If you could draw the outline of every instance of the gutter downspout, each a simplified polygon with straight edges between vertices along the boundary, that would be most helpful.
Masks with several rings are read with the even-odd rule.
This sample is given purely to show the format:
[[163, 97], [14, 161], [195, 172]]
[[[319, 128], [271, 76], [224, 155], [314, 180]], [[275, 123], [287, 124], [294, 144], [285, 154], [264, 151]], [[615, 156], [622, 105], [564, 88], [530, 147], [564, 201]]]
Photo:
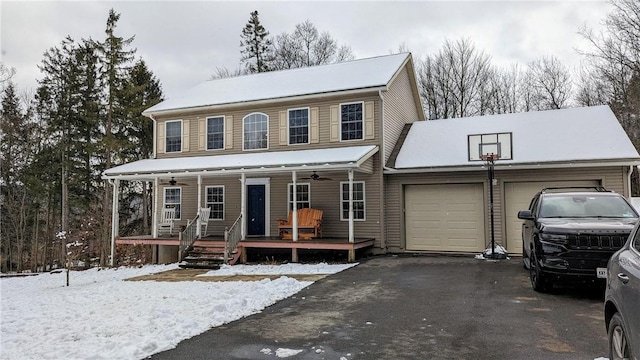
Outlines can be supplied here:
[[[386, 253], [387, 248], [386, 244], [387, 242], [388, 232], [386, 224], [387, 215], [386, 197], [387, 199], [387, 186], [385, 179], [384, 171], [381, 171], [380, 178], [382, 189], [379, 200], [383, 210], [380, 213], [380, 219], [379, 223], [381, 228], [380, 231], [381, 236], [380, 243], [380, 247]], [[386, 164], [385, 157], [386, 159], [385, 133], [384, 129], [385, 125], [385, 105], [382, 88], [378, 91], [381, 104], [381, 142], [380, 146], [381, 150], [381, 169], [384, 169]]]
[[630, 164], [629, 169], [627, 176], [627, 196], [630, 200], [632, 196], [631, 188], [632, 190], [631, 183], [631, 179], [633, 171], [634, 166]]
[[156, 154], [157, 144], [157, 122], [153, 115], [149, 113], [149, 117], [153, 122], [153, 158], [155, 159], [157, 158]]

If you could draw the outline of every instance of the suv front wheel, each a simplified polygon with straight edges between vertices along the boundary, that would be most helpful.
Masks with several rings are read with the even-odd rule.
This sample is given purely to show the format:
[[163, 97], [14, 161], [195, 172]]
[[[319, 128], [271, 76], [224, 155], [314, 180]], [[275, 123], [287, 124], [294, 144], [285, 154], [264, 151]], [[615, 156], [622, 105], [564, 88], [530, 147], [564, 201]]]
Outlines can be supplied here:
[[538, 263], [536, 254], [533, 248], [530, 253], [529, 270], [531, 283], [534, 290], [538, 292], [548, 292], [548, 285], [546, 275], [542, 272]]

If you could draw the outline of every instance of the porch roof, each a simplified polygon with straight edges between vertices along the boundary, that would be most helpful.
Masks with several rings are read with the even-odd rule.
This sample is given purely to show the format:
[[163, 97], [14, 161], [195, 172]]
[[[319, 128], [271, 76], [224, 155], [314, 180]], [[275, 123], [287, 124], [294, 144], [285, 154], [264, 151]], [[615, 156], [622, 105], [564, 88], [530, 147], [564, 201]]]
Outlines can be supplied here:
[[368, 159], [378, 151], [378, 145], [365, 145], [363, 146], [339, 147], [322, 149], [258, 152], [235, 154], [197, 156], [141, 160], [107, 169], [103, 174], [103, 178], [108, 179], [135, 180], [151, 180], [155, 177], [167, 176], [178, 177], [200, 175], [227, 175], [245, 173], [259, 173], [301, 171], [312, 171], [350, 169], [358, 169]]

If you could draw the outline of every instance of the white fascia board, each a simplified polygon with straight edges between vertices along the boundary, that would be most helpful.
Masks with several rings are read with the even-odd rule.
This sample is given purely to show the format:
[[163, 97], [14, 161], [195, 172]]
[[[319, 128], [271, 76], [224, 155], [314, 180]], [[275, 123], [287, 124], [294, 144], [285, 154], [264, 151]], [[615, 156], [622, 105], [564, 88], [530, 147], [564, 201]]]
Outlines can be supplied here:
[[[509, 165], [494, 164], [495, 171], [506, 170], [522, 170], [545, 169], [572, 168], [599, 167], [624, 166], [639, 166], [638, 168], [640, 171], [640, 159], [631, 159], [627, 160], [606, 161], [590, 162], [570, 162], [548, 163], [507, 164]], [[383, 171], [385, 175], [398, 174], [436, 173], [439, 172], [456, 172], [479, 171], [487, 171], [487, 166], [483, 164], [482, 165], [468, 166], [429, 167], [422, 168], [400, 169], [388, 168]]]
[[149, 112], [145, 111], [141, 114], [148, 117], [155, 116], [170, 116], [176, 114], [184, 114], [185, 112], [214, 111], [223, 108], [233, 106], [246, 106], [267, 105], [279, 102], [296, 101], [303, 101], [332, 96], [341, 96], [358, 95], [370, 92], [376, 92], [380, 90], [387, 91], [388, 89], [387, 85], [365, 88], [328, 92], [297, 96], [293, 96], [251, 101], [243, 101], [230, 103], [198, 106], [164, 110]]
[[310, 166], [304, 166], [286, 167], [286, 166], [263, 168], [253, 168], [247, 169], [243, 168], [237, 169], [212, 170], [170, 172], [157, 173], [135, 174], [111, 175], [103, 175], [102, 178], [108, 180], [116, 179], [121, 180], [152, 180], [156, 177], [161, 178], [166, 178], [173, 177], [177, 178], [194, 177], [199, 175], [206, 176], [221, 176], [247, 174], [267, 174], [287, 172], [298, 171], [329, 171], [348, 170], [352, 169], [358, 171], [367, 172], [359, 169], [358, 163], [349, 162], [344, 164], [330, 164]]

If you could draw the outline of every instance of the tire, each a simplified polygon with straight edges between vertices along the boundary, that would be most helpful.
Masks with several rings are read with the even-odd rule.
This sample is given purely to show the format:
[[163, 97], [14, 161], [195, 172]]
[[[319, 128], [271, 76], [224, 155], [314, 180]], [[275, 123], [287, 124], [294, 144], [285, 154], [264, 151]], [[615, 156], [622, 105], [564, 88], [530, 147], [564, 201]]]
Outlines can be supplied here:
[[539, 292], [544, 293], [548, 291], [548, 280], [545, 275], [541, 270], [538, 263], [536, 254], [534, 249], [532, 249], [530, 255], [529, 270], [530, 278], [533, 290]]
[[630, 348], [627, 339], [627, 335], [619, 313], [615, 313], [609, 323], [608, 339], [609, 341], [609, 360], [615, 360], [630, 359]]

